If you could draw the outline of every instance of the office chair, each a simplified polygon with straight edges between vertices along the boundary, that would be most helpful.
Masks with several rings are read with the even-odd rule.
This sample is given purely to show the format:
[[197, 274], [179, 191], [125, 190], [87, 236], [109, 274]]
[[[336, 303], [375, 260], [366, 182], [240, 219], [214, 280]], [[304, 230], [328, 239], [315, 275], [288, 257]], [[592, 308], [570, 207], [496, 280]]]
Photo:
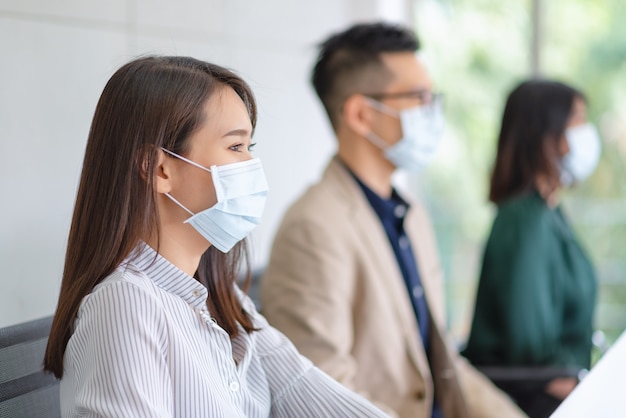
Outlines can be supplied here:
[[52, 316], [0, 329], [0, 418], [60, 418], [59, 381], [52, 375], [43, 372], [43, 358], [52, 321]]

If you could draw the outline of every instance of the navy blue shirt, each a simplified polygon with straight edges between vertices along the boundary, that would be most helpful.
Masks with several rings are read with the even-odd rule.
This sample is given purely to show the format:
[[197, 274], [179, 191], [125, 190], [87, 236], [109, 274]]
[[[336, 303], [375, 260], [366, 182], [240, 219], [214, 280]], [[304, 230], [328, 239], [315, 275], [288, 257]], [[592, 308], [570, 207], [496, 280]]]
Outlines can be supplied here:
[[[393, 250], [407, 289], [417, 321], [425, 351], [429, 356], [429, 342], [430, 322], [429, 313], [421, 280], [410, 241], [404, 229], [404, 220], [410, 206], [393, 188], [390, 199], [383, 199], [363, 183], [352, 173], [353, 176], [363, 191], [367, 199], [381, 221]], [[432, 418], [442, 418], [442, 412], [435, 397], [433, 403]]]
[[426, 352], [428, 352], [429, 342], [429, 314], [419, 273], [411, 244], [403, 225], [406, 214], [410, 207], [408, 203], [402, 199], [394, 189], [389, 199], [383, 199], [361, 182], [358, 178], [354, 177], [364, 193], [370, 204], [380, 219], [392, 247], [410, 297], [419, 328], [420, 333]]

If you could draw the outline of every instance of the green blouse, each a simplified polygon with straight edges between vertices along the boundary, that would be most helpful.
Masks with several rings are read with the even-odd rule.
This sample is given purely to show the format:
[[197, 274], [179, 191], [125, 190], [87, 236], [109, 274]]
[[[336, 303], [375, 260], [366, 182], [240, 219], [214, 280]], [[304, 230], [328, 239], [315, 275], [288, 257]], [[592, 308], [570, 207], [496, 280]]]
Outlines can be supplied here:
[[570, 226], [559, 207], [551, 210], [537, 192], [531, 192], [501, 204], [485, 249], [471, 332], [464, 354], [471, 362], [478, 365], [521, 366], [534, 366], [547, 365], [590, 368], [592, 321], [597, 291], [595, 273], [589, 258], [576, 239]]

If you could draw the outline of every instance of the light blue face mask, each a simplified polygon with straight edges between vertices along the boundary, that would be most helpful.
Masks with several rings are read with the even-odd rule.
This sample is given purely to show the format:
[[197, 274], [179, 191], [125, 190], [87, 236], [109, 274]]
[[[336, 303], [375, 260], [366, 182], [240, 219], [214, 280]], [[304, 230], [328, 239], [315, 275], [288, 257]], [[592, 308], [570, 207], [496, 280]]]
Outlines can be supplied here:
[[374, 145], [383, 150], [386, 158], [398, 168], [414, 172], [420, 171], [430, 163], [435, 155], [443, 136], [444, 122], [442, 103], [440, 99], [436, 99], [430, 104], [398, 111], [380, 102], [370, 99], [370, 103], [375, 109], [400, 119], [402, 131], [402, 138], [396, 143], [390, 146], [385, 143], [382, 139], [371, 131], [367, 137]]
[[561, 184], [568, 186], [584, 180], [593, 173], [599, 161], [601, 152], [601, 142], [597, 131], [594, 125], [589, 123], [566, 129], [565, 137], [569, 147], [569, 152], [563, 158], [561, 164]]
[[167, 192], [166, 196], [192, 216], [183, 222], [188, 223], [215, 247], [222, 252], [226, 253], [249, 234], [261, 221], [265, 203], [269, 188], [260, 160], [256, 158], [241, 162], [218, 166], [214, 165], [207, 168], [184, 157], [162, 148], [167, 153], [205, 171], [210, 172], [216, 193], [217, 203], [213, 206], [195, 214]]

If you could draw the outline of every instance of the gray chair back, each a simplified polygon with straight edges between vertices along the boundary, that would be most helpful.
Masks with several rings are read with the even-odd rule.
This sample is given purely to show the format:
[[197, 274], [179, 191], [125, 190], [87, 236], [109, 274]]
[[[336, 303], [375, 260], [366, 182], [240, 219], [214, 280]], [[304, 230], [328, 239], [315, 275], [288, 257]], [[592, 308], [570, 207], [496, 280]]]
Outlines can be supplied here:
[[43, 358], [52, 321], [52, 316], [0, 329], [0, 418], [60, 418], [59, 387], [59, 381], [53, 376], [43, 372]]

